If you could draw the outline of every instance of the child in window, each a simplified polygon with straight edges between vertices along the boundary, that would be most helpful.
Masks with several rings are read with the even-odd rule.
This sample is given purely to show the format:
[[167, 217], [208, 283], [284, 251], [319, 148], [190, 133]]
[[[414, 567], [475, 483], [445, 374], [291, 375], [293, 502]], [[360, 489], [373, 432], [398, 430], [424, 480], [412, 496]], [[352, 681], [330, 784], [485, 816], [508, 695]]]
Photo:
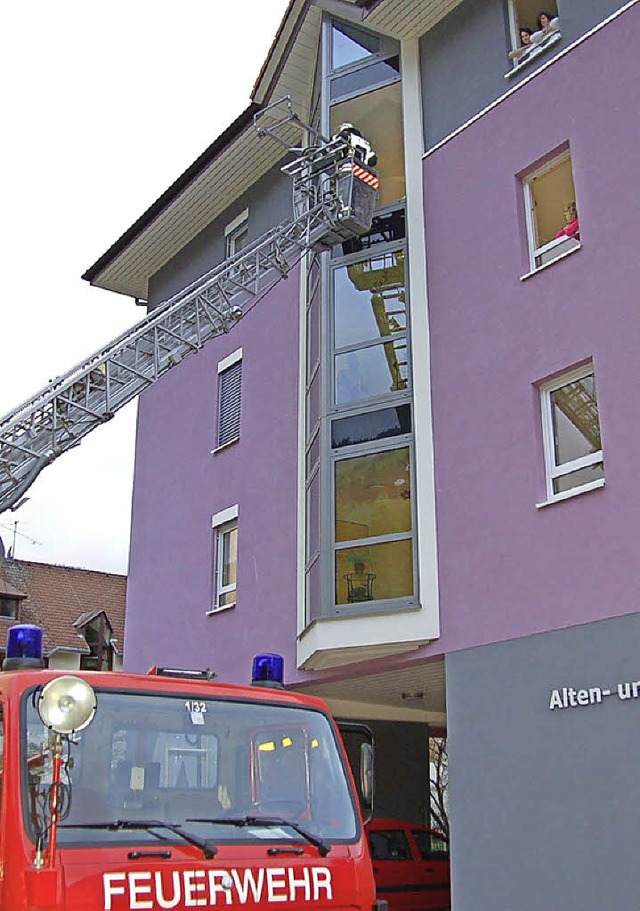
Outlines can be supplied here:
[[578, 214], [575, 201], [570, 201], [564, 208], [565, 226], [559, 230], [555, 236], [557, 238], [565, 236], [574, 238], [579, 241], [580, 239]]

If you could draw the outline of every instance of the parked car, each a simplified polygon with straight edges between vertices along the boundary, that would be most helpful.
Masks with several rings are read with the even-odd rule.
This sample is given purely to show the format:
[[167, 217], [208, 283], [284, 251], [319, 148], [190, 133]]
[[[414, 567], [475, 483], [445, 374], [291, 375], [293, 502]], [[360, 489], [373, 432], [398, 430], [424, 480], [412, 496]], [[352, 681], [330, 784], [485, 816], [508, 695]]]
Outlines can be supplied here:
[[378, 899], [387, 900], [390, 911], [448, 911], [451, 905], [450, 890], [449, 846], [446, 836], [433, 830], [410, 822], [390, 819], [373, 819], [367, 825], [368, 838], [371, 852]]

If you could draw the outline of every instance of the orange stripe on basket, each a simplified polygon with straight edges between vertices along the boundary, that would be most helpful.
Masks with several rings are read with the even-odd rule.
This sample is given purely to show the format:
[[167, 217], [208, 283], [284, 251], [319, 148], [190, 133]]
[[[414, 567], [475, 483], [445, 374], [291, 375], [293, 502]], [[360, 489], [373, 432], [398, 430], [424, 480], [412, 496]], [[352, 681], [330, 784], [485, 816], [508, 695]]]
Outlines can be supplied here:
[[353, 168], [353, 172], [355, 176], [372, 187], [377, 190], [379, 187], [379, 178], [366, 169], [354, 164]]

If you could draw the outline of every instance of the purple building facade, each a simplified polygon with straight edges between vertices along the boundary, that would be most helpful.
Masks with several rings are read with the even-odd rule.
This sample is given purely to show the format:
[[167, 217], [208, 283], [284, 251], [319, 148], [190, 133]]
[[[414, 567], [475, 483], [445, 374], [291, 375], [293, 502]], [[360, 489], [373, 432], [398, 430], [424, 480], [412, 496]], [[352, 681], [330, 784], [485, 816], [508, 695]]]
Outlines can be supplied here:
[[[338, 717], [369, 721], [378, 738], [378, 815], [432, 822], [431, 747], [447, 733], [453, 907], [456, 911], [549, 908], [629, 911], [640, 899], [640, 875], [635, 859], [640, 788], [640, 623], [635, 538], [640, 492], [634, 476], [633, 443], [640, 437], [636, 242], [640, 216], [633, 172], [640, 136], [636, 41], [640, 36], [640, 6], [608, 0], [556, 0], [529, 48], [521, 37], [540, 12], [529, 0], [439, 2], [322, 0], [311, 5], [293, 0], [256, 85], [250, 108], [87, 274], [94, 283], [147, 299], [151, 308], [286, 217], [290, 186], [279, 170], [282, 149], [257, 144], [250, 116], [286, 93], [302, 117], [329, 136], [344, 121], [356, 123], [378, 151], [381, 196], [371, 234], [322, 254], [308, 254], [234, 326], [142, 394], [139, 410], [126, 636], [128, 668], [141, 671], [153, 664], [212, 668], [222, 680], [245, 681], [253, 654], [266, 650], [284, 655], [288, 685], [325, 697]], [[231, 161], [253, 155], [255, 181], [236, 175]], [[210, 189], [223, 181], [234, 189], [234, 202]]]

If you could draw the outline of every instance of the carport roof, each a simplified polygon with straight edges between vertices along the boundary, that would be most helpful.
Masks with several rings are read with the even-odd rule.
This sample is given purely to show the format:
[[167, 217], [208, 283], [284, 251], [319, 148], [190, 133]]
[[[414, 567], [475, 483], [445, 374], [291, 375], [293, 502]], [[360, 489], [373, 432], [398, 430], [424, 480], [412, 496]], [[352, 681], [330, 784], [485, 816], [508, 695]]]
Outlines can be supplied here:
[[433, 659], [398, 661], [396, 666], [379, 669], [373, 661], [358, 666], [336, 668], [320, 674], [311, 682], [298, 681], [293, 687], [298, 691], [318, 696], [327, 702], [333, 714], [341, 718], [361, 718], [429, 723], [433, 727], [446, 727], [446, 682], [445, 659], [441, 656]]

